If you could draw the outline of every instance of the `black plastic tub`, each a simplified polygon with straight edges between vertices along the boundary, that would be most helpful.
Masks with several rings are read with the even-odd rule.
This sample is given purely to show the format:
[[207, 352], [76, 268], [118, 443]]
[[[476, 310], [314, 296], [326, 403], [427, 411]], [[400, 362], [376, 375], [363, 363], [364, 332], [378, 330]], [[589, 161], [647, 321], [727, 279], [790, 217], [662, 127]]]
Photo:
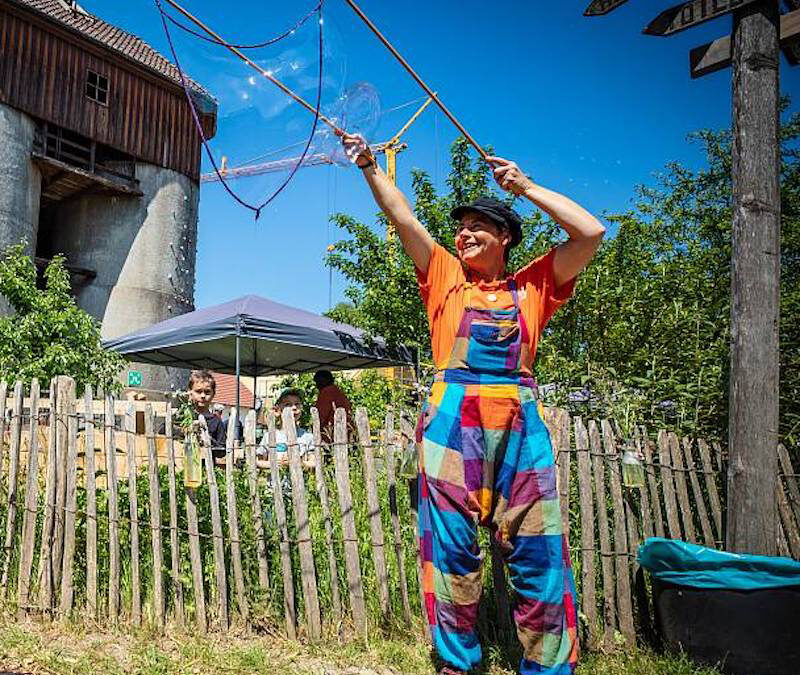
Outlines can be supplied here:
[[734, 675], [800, 675], [800, 586], [748, 591], [696, 588], [653, 580], [653, 595], [657, 630], [665, 647], [672, 651], [682, 651], [698, 662], [715, 666], [724, 672]]
[[714, 666], [731, 675], [800, 675], [800, 562], [785, 558], [732, 553], [699, 546], [681, 541], [651, 538], [640, 547], [638, 559], [641, 565], [651, 575], [656, 629], [662, 645], [671, 651], [681, 651], [697, 662]]

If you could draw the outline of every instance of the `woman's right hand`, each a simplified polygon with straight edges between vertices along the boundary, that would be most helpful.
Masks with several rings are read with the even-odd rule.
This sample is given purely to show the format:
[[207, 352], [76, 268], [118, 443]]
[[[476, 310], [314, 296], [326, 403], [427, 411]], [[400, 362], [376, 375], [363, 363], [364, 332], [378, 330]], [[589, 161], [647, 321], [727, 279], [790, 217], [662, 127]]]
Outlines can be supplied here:
[[356, 134], [350, 134], [346, 132], [341, 132], [342, 143], [346, 156], [360, 168], [365, 168], [371, 165], [375, 165], [376, 161], [372, 152], [363, 136]]

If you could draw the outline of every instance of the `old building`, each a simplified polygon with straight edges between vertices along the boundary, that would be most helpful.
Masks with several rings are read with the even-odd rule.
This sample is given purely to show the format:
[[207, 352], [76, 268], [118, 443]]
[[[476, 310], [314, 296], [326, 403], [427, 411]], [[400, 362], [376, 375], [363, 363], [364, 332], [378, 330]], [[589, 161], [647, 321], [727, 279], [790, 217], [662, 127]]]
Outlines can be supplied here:
[[[103, 338], [111, 338], [193, 309], [201, 144], [177, 69], [170, 61], [136, 37], [87, 13], [75, 3], [64, 0], [0, 0], [0, 249], [24, 239], [40, 263], [59, 253], [66, 255], [78, 304], [101, 321]], [[215, 134], [216, 102], [200, 85], [189, 83], [207, 137]], [[159, 390], [169, 385], [170, 375], [161, 370], [145, 369], [143, 386]]]

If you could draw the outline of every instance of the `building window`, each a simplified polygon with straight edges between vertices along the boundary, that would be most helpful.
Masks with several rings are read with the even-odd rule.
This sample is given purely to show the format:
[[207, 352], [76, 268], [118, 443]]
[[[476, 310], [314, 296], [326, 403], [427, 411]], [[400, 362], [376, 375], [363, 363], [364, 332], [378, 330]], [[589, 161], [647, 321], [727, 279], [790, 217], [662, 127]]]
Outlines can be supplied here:
[[109, 83], [107, 78], [93, 71], [89, 70], [87, 74], [86, 93], [86, 97], [103, 105], [108, 105], [108, 97]]

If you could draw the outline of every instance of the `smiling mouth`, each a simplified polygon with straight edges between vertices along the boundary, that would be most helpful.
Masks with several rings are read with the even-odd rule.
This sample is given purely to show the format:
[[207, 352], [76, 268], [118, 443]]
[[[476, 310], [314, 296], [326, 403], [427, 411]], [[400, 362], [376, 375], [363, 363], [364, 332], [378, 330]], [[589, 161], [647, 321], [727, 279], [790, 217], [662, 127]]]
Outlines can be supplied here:
[[480, 245], [476, 243], [469, 243], [462, 246], [462, 253], [466, 253], [478, 247]]

